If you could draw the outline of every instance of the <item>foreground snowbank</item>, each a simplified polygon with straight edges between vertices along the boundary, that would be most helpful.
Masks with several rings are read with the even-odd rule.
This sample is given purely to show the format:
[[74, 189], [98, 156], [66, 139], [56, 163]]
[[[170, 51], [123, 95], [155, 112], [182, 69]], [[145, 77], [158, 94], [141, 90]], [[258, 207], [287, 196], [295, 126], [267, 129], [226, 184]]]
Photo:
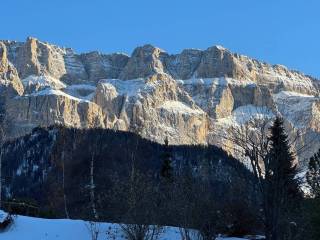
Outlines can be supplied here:
[[[5, 232], [0, 233], [0, 240], [46, 240], [68, 240], [72, 239], [81, 240], [91, 240], [89, 229], [88, 230], [89, 225], [87, 222], [80, 220], [54, 219], [44, 219], [21, 216], [17, 216], [13, 225]], [[121, 240], [125, 239], [121, 235], [121, 231], [117, 230], [117, 225], [108, 223], [99, 224], [100, 233], [99, 240], [107, 240], [107, 232], [114, 232], [117, 240]], [[163, 234], [161, 236], [161, 240], [180, 240], [181, 238], [178, 229], [173, 227], [166, 227]], [[238, 238], [220, 238], [220, 240], [224, 239], [225, 240], [241, 240]]]

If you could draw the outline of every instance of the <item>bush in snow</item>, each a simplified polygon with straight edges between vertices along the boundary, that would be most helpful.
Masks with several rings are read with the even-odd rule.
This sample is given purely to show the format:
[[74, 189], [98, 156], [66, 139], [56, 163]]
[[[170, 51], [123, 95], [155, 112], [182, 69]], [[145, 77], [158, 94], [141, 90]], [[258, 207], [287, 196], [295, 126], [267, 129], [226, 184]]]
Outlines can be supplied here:
[[1, 210], [0, 211], [0, 231], [4, 231], [5, 230], [13, 223], [13, 219], [12, 215]]
[[100, 232], [100, 225], [102, 225], [98, 222], [89, 221], [86, 225], [87, 228], [90, 234], [91, 239], [89, 240], [97, 240], [99, 238]]

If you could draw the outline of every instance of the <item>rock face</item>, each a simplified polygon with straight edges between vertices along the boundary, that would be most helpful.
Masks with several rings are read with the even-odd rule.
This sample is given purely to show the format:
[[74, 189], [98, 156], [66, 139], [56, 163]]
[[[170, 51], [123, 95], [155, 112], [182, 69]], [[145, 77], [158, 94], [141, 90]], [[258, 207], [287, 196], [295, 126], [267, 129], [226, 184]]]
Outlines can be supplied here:
[[100, 127], [105, 127], [104, 123], [104, 119], [101, 108], [93, 102], [80, 100], [69, 96], [60, 91], [54, 90], [43, 90], [31, 95], [14, 98], [8, 101], [6, 114], [8, 119], [12, 119], [14, 123], [11, 132], [14, 136], [23, 135], [30, 132], [34, 128], [38, 126], [48, 126], [56, 124], [60, 124], [68, 126], [73, 126], [81, 128]]
[[28, 38], [26, 42], [0, 41], [0, 74], [2, 103], [5, 107], [7, 120], [12, 124], [7, 136], [14, 137], [30, 132], [33, 127], [60, 124], [82, 128], [101, 127], [135, 132], [146, 138], [160, 142], [168, 137], [170, 144], [216, 144], [226, 148], [232, 146], [231, 142], [221, 140], [221, 134], [227, 139], [229, 126], [241, 126], [248, 123], [252, 117], [271, 117], [277, 115], [283, 116], [288, 127], [292, 133], [302, 132], [297, 145], [309, 144], [311, 149], [304, 153], [303, 157], [309, 157], [317, 147], [316, 143], [320, 138], [320, 123], [319, 81], [296, 71], [292, 71], [281, 65], [270, 65], [232, 52], [220, 46], [211, 47], [206, 50], [187, 49], [178, 54], [172, 55], [151, 45], [146, 45], [135, 49], [130, 57], [122, 53], [104, 54], [96, 52], [77, 54], [70, 48], [63, 48], [42, 42], [34, 38]]
[[1, 42], [0, 43], [0, 88], [1, 104], [5, 104], [4, 100], [5, 101], [10, 98], [14, 97], [15, 95], [19, 95], [23, 94], [23, 87], [20, 81], [16, 68], [9, 62], [8, 58], [8, 54], [6, 45]]
[[89, 53], [80, 55], [84, 65], [84, 67], [88, 73], [89, 79], [90, 81], [94, 82], [100, 79], [107, 78], [118, 78], [118, 77], [123, 69], [126, 65], [129, 59], [130, 58], [126, 55], [122, 54], [117, 54], [119, 53], [109, 55], [101, 54], [97, 52], [93, 52]]
[[133, 53], [127, 64], [119, 76], [120, 79], [126, 79], [124, 80], [139, 78], [147, 77], [153, 74], [160, 73], [164, 73], [164, 68], [163, 59], [167, 54], [159, 48], [154, 47], [150, 45], [144, 45], [146, 46], [136, 48]]

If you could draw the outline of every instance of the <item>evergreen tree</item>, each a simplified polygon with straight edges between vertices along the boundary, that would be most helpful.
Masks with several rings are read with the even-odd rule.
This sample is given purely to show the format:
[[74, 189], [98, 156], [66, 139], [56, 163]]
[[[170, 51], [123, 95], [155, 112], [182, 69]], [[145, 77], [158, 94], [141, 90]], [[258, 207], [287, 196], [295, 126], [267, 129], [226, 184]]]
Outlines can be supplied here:
[[169, 182], [172, 182], [173, 180], [173, 174], [172, 157], [171, 152], [170, 152], [168, 144], [168, 140], [166, 137], [165, 142], [165, 151], [162, 157], [163, 159], [160, 175], [162, 178]]
[[312, 194], [314, 198], [309, 198], [311, 199], [306, 200], [307, 210], [307, 216], [308, 222], [310, 226], [309, 228], [310, 230], [310, 239], [320, 239], [320, 184], [320, 148], [319, 151], [311, 157], [309, 162], [308, 171], [306, 175], [307, 181], [310, 186], [311, 194]]
[[162, 164], [160, 170], [160, 179], [159, 190], [160, 196], [158, 200], [158, 208], [161, 209], [161, 220], [163, 223], [167, 221], [166, 220], [171, 218], [171, 213], [173, 209], [174, 211], [174, 197], [175, 185], [173, 180], [174, 176], [173, 178], [174, 172], [173, 174], [172, 159], [171, 152], [168, 145], [168, 140], [166, 137], [165, 142], [165, 144], [163, 153], [161, 155]]
[[311, 188], [311, 192], [315, 198], [320, 198], [320, 148], [319, 151], [310, 158], [307, 175], [306, 174], [308, 184], [309, 184]]
[[294, 207], [298, 207], [295, 205], [300, 194], [299, 186], [299, 182], [296, 177], [297, 171], [297, 166], [294, 155], [290, 150], [289, 142], [283, 124], [283, 120], [278, 117], [275, 120], [273, 125], [270, 130], [270, 135], [269, 139], [270, 143], [270, 148], [268, 152], [266, 164], [265, 181], [266, 227], [266, 236], [268, 240], [292, 239], [288, 236], [292, 235], [295, 227], [294, 220], [291, 218]]

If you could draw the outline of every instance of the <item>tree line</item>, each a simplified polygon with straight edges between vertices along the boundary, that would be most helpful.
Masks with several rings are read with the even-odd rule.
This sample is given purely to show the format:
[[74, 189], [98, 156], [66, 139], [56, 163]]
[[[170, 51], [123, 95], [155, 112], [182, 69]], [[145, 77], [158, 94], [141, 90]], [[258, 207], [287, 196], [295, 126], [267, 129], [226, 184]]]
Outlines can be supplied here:
[[247, 127], [233, 129], [231, 139], [250, 164], [250, 169], [219, 148], [212, 146], [171, 146], [167, 140], [162, 144], [151, 142], [131, 133], [99, 129], [84, 130], [56, 126], [45, 129], [35, 129], [31, 135], [3, 144], [1, 149], [3, 166], [5, 170], [4, 183], [10, 194], [4, 197], [8, 200], [18, 199], [38, 205], [43, 216], [86, 219], [90, 221], [89, 228], [96, 237], [97, 228], [95, 222], [104, 221], [122, 223], [118, 225], [129, 240], [155, 240], [162, 233], [164, 225], [176, 226], [180, 229], [181, 237], [188, 240], [196, 239], [211, 240], [219, 234], [238, 236], [257, 234], [264, 235], [269, 240], [302, 239], [319, 239], [319, 206], [320, 152], [316, 153], [310, 160], [306, 178], [309, 188], [309, 197], [302, 190], [302, 179], [298, 177], [299, 169], [282, 119], [278, 117], [271, 122], [255, 122], [261, 131]]

